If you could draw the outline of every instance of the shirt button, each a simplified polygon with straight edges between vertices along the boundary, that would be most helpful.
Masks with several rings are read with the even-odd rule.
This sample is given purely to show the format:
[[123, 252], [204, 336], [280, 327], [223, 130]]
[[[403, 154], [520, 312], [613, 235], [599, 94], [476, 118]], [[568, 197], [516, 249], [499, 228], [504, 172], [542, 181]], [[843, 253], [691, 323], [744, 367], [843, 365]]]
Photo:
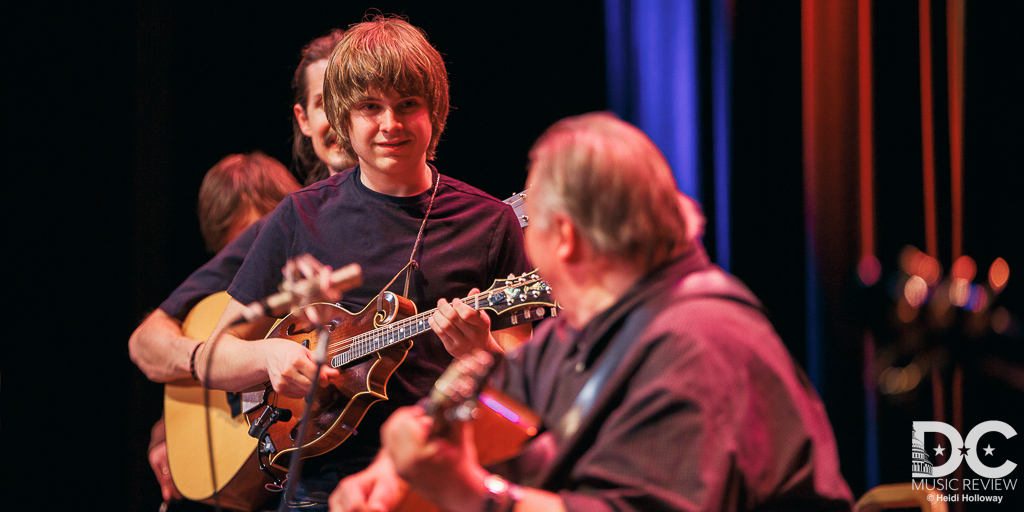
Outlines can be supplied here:
[[581, 373], [585, 370], [585, 366], [584, 362], [580, 361], [575, 366], [575, 370], [577, 374]]

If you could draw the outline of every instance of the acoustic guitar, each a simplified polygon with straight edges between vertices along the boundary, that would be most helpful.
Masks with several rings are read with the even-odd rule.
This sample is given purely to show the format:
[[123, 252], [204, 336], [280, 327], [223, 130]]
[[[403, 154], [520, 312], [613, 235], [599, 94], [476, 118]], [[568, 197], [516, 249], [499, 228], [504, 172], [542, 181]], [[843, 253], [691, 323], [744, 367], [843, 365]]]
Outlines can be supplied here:
[[[177, 488], [186, 499], [209, 504], [219, 503], [224, 508], [247, 511], [257, 509], [271, 494], [263, 485], [271, 480], [259, 468], [256, 448], [257, 440], [249, 434], [249, 416], [240, 414], [233, 415], [226, 392], [218, 390], [206, 390], [190, 379], [165, 384], [164, 411], [170, 473]], [[209, 338], [230, 298], [225, 291], [204, 298], [189, 313], [182, 325], [184, 335], [192, 339], [205, 340]], [[528, 189], [507, 198], [504, 202], [512, 207], [521, 227], [525, 228], [530, 222], [524, 211]], [[270, 470], [280, 477], [284, 471], [271, 465]], [[529, 320], [522, 311], [513, 314]], [[249, 404], [248, 410], [257, 405]]]
[[[211, 504], [218, 501], [222, 507], [235, 510], [254, 510], [272, 495], [262, 484], [267, 477], [259, 470], [256, 460], [256, 439], [248, 435], [249, 426], [244, 415], [232, 415], [226, 391], [206, 390], [191, 379], [165, 384], [164, 411], [169, 470], [175, 485], [185, 499]], [[182, 324], [183, 335], [193, 339], [204, 340], [209, 338], [230, 299], [228, 292], [219, 292], [200, 301], [189, 313]]]

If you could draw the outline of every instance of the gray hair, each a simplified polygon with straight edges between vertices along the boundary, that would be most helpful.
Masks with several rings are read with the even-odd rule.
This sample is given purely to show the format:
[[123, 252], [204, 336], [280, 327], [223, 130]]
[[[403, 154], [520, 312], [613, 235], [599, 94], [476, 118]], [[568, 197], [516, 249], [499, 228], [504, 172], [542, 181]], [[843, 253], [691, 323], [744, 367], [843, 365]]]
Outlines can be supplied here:
[[530, 151], [530, 177], [533, 223], [544, 227], [556, 212], [570, 217], [584, 237], [599, 253], [633, 263], [645, 271], [656, 268], [688, 247], [687, 223], [677, 186], [669, 165], [656, 145], [640, 130], [611, 114], [601, 112], [563, 119], [547, 130]]

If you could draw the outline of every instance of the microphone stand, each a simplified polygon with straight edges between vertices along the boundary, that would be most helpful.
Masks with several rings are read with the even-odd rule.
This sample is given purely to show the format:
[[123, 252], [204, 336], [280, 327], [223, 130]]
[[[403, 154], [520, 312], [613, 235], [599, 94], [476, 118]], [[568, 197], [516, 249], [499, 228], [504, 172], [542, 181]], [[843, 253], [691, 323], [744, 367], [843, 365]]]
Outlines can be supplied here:
[[294, 495], [294, 482], [301, 479], [301, 473], [303, 465], [302, 451], [310, 420], [312, 404], [319, 386], [319, 379], [322, 368], [326, 363], [327, 347], [330, 341], [330, 333], [324, 326], [322, 321], [317, 328], [318, 335], [317, 349], [315, 353], [316, 370], [312, 382], [312, 386], [305, 399], [305, 407], [298, 426], [298, 445], [290, 461], [285, 491], [278, 508], [278, 512], [285, 512], [288, 508], [288, 504]]

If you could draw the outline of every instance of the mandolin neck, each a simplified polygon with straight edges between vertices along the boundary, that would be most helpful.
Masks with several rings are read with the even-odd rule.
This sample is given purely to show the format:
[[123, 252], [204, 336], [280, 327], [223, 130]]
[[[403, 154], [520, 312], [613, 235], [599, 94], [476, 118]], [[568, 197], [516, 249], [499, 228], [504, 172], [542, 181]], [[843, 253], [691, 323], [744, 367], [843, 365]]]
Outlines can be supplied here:
[[[343, 344], [349, 347], [332, 357], [330, 363], [332, 367], [338, 368], [358, 359], [430, 330], [429, 318], [437, 308], [397, 320], [380, 327], [345, 340]], [[533, 304], [526, 297], [526, 288], [545, 283], [534, 273], [526, 279], [510, 280], [504, 286], [494, 287], [486, 291], [471, 295], [461, 300], [475, 310], [489, 309], [499, 314]]]
[[346, 343], [351, 344], [350, 348], [335, 355], [330, 361], [331, 367], [338, 368], [360, 358], [383, 349], [396, 343], [403, 341], [430, 330], [428, 319], [436, 309], [398, 320], [381, 327], [351, 338]]

